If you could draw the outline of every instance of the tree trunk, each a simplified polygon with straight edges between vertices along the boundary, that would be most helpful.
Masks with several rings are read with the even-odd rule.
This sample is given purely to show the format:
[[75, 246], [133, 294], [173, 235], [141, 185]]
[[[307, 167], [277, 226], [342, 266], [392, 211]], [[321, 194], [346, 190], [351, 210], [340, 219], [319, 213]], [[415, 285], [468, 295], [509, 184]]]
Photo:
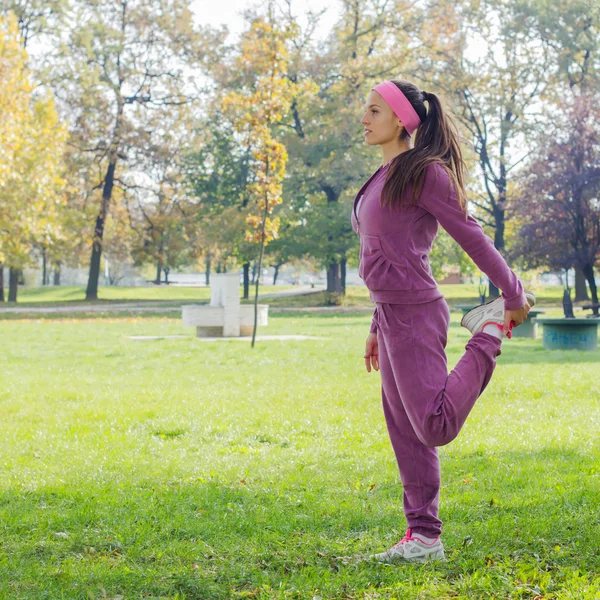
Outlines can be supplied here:
[[279, 270], [279, 269], [281, 265], [277, 264], [279, 265], [275, 265], [274, 270], [273, 284], [275, 287], [277, 279]]
[[489, 280], [489, 286], [488, 290], [489, 292], [488, 296], [491, 298], [495, 298], [499, 297], [500, 293], [500, 290], [493, 284], [491, 280]]
[[42, 250], [42, 286], [46, 286], [48, 282], [47, 263], [47, 251], [45, 247]]
[[334, 262], [330, 263], [327, 269], [327, 293], [336, 293], [341, 294], [342, 290], [340, 274], [340, 263]]
[[[503, 254], [503, 251], [505, 247], [504, 235], [505, 227], [505, 212], [502, 202], [498, 202], [494, 209], [495, 230], [494, 235], [494, 245], [497, 250]], [[497, 298], [500, 294], [500, 290], [489, 279], [489, 298]]]
[[[327, 268], [327, 286], [326, 293], [331, 294], [331, 293], [342, 294], [344, 293], [340, 276], [340, 264], [336, 262], [331, 262]], [[322, 188], [326, 195], [328, 205], [339, 202], [340, 191], [334, 187], [329, 185], [323, 185]], [[328, 236], [328, 241], [332, 243], [333, 239], [332, 236]]]
[[[582, 270], [590, 287], [590, 290], [593, 304], [598, 304], [598, 298], [597, 289], [594, 276], [594, 271], [593, 264], [588, 263], [584, 265]], [[598, 307], [594, 307], [593, 312], [594, 316], [599, 317], [599, 312]]]
[[243, 264], [243, 299], [249, 299], [249, 288], [250, 282], [249, 277], [250, 265], [249, 261]]
[[8, 302], [17, 302], [18, 280], [19, 273], [18, 269], [14, 268], [15, 267], [10, 267], [9, 272], [9, 291]]
[[340, 263], [341, 281], [341, 286], [342, 292], [345, 296], [346, 290], [346, 269], [347, 259], [343, 258]]
[[585, 273], [584, 275], [582, 268], [575, 267], [575, 296], [574, 301], [582, 301], [589, 300], [589, 296], [587, 290]]
[[157, 265], [156, 278], [154, 283], [158, 285], [162, 284], [161, 283], [162, 265], [162, 260], [158, 258]]
[[211, 262], [211, 258], [209, 254], [207, 254], [206, 259], [205, 278], [207, 287], [210, 284]]
[[4, 296], [4, 266], [2, 262], [0, 262], [0, 302], [4, 302], [5, 301]]
[[164, 256], [163, 251], [164, 253], [164, 235], [165, 234], [161, 235], [161, 240], [157, 262], [157, 270], [155, 284], [160, 285], [161, 283], [161, 275], [163, 271], [164, 262], [163, 258]]
[[168, 267], [166, 267], [163, 269], [165, 277], [164, 282], [166, 284], [170, 283], [169, 282], [168, 277], [170, 272], [170, 268]]
[[60, 286], [61, 270], [61, 268], [60, 263], [56, 263], [55, 266], [53, 276], [53, 284], [56, 286]]
[[112, 194], [116, 165], [116, 156], [109, 163], [106, 175], [103, 190], [101, 208], [96, 220], [88, 282], [85, 299], [88, 301], [98, 299], [98, 285], [100, 270], [100, 263], [102, 252], [102, 242], [105, 224]]

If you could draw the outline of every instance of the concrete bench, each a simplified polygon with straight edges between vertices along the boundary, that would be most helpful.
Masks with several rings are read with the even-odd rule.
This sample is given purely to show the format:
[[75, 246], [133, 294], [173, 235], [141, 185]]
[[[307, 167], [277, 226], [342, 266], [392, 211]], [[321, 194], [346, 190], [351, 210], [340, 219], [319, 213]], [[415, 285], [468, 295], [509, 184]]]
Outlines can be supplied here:
[[597, 349], [597, 330], [600, 319], [554, 318], [536, 318], [535, 320], [543, 326], [543, 347], [550, 350], [565, 350], [572, 349], [593, 351]]
[[[211, 283], [211, 299], [209, 305], [182, 305], [182, 313], [183, 325], [196, 327], [196, 337], [236, 337], [252, 335], [254, 320], [254, 305], [240, 305], [240, 286], [239, 275], [235, 273], [212, 274]], [[258, 304], [257, 326], [268, 326], [268, 304]]]

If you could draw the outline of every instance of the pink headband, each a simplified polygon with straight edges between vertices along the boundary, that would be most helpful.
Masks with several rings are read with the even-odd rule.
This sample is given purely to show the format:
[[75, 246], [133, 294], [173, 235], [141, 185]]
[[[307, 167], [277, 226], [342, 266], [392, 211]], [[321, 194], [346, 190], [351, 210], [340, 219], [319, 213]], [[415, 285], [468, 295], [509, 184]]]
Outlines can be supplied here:
[[400, 89], [392, 81], [384, 81], [371, 89], [380, 94], [392, 109], [395, 114], [401, 121], [410, 136], [421, 122], [418, 115], [409, 101]]

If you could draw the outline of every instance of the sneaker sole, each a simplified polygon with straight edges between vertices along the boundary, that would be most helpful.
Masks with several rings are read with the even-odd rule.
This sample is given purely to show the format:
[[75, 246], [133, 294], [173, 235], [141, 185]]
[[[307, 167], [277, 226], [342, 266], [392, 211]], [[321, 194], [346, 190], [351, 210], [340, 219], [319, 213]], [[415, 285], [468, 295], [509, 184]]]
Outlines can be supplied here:
[[396, 558], [390, 559], [379, 558], [373, 554], [370, 558], [382, 564], [392, 564], [394, 565], [410, 563], [419, 563], [419, 564], [436, 561], [443, 562], [447, 562], [444, 551], [445, 550], [441, 549], [433, 553], [424, 556], [414, 557], [408, 559], [401, 555]]

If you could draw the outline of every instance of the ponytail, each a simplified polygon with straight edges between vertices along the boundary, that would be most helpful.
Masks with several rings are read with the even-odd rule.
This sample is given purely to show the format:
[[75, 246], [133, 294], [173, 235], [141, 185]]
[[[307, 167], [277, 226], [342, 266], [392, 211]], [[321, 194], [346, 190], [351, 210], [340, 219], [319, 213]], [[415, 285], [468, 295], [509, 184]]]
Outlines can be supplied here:
[[[415, 132], [414, 147], [393, 159], [381, 195], [382, 206], [399, 207], [405, 204], [415, 205], [422, 191], [427, 167], [433, 163], [441, 164], [446, 170], [455, 188], [457, 200], [462, 208], [466, 209], [466, 199], [465, 180], [466, 166], [464, 162], [460, 145], [461, 138], [453, 118], [447, 113], [437, 95], [419, 90], [414, 84], [404, 80], [391, 80], [403, 93], [416, 111], [421, 122]], [[405, 199], [405, 192], [410, 182], [413, 191], [411, 199]], [[400, 135], [400, 140], [408, 140], [410, 136], [404, 127]], [[427, 109], [425, 103], [429, 104]]]

